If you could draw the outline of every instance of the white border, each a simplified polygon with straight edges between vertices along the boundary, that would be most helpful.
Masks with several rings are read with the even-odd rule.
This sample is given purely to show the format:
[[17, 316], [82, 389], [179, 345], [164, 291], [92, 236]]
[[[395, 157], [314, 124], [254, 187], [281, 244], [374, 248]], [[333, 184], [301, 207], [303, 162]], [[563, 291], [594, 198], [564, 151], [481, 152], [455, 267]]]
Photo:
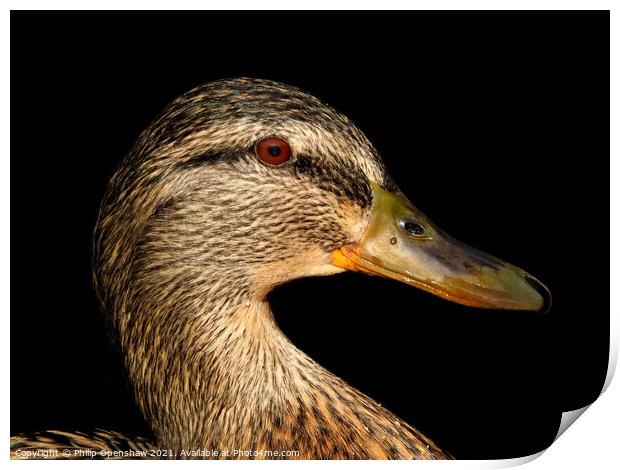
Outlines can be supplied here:
[[[226, 0], [208, 1], [190, 0], [162, 1], [107, 0], [84, 3], [76, 1], [56, 1], [53, 6], [44, 1], [8, 1], [9, 9], [261, 9], [414, 9], [425, 10], [478, 9], [521, 10], [594, 9], [611, 10], [611, 58], [618, 54], [618, 18], [611, 1], [551, 1], [547, 0], [507, 1], [426, 1], [384, 0], [380, 2], [367, 0], [348, 0], [277, 1]], [[617, 362], [619, 329], [618, 319], [619, 299], [613, 295], [611, 299], [611, 337], [610, 365], [604, 393], [582, 416], [578, 425], [573, 426], [537, 459], [529, 464], [529, 468], [545, 468], [552, 466], [568, 470], [588, 467], [600, 469], [617, 468], [620, 458], [616, 448], [620, 442], [616, 420], [620, 415], [620, 385], [610, 382]], [[3, 93], [1, 99], [3, 122], [0, 130], [3, 144], [0, 172], [0, 219], [2, 226], [0, 233], [2, 264], [0, 271], [0, 287], [4, 326], [2, 373], [5, 378], [9, 376], [10, 337], [9, 332], [10, 280], [10, 218], [10, 160], [10, 74], [10, 19], [8, 8], [2, 17], [0, 29], [1, 44]], [[618, 189], [617, 121], [618, 96], [615, 84], [618, 80], [617, 60], [611, 60], [611, 156], [611, 208], [618, 207], [619, 194]], [[393, 462], [392, 465], [449, 465], [453, 468], [496, 468], [523, 464], [537, 456], [520, 459], [489, 461], [427, 462]], [[618, 288], [620, 258], [617, 245], [611, 243], [611, 289]], [[9, 401], [8, 386], [0, 390], [4, 405], [1, 416], [5, 429], [5, 456], [8, 455]], [[310, 462], [297, 462], [300, 466], [334, 465], [385, 465], [385, 462]], [[618, 242], [619, 226], [618, 213], [611, 210], [611, 239]], [[274, 466], [287, 464], [275, 462], [258, 463], [230, 462], [219, 465], [233, 465]], [[11, 461], [11, 465], [63, 465], [57, 462], [24, 462]], [[117, 465], [170, 465], [169, 462], [158, 461], [145, 464], [141, 462], [122, 462]], [[596, 229], [596, 221], [590, 221]]]
[[125, 10], [130, 9], [169, 9], [180, 10], [189, 9], [202, 10], [206, 9], [221, 10], [262, 10], [279, 9], [298, 10], [381, 9], [448, 10], [568, 10], [572, 9], [583, 10], [611, 10], [614, 2], [597, 0], [586, 1], [582, 0], [524, 0], [518, 1], [478, 0], [474, 1], [454, 0], [384, 0], [380, 1], [376, 0], [178, 0], [174, 1], [166, 0], [93, 0], [86, 3], [75, 0], [57, 0], [53, 2], [42, 0], [8, 0], [9, 9], [23, 9], [42, 10], [55, 9], [59, 10], [70, 9], [86, 10], [117, 9]]

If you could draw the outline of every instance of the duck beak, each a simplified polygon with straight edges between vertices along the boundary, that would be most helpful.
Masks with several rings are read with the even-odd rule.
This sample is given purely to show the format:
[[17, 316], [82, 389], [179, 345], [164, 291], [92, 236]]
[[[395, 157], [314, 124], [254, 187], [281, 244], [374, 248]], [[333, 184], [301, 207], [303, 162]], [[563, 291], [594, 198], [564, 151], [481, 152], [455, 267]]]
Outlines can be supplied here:
[[343, 246], [333, 252], [332, 264], [338, 267], [399, 280], [454, 302], [474, 307], [515, 310], [548, 311], [551, 301], [550, 293], [542, 283], [524, 271], [517, 267], [456, 241], [438, 229], [403, 196], [386, 191], [373, 182], [373, 199], [371, 219], [367, 228], [359, 241]]

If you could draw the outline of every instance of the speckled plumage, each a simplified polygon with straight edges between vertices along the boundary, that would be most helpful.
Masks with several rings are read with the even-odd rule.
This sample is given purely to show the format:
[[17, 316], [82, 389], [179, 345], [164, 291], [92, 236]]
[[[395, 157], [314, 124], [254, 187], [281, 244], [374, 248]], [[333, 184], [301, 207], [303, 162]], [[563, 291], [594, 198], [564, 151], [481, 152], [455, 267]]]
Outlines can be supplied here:
[[[104, 197], [94, 237], [94, 282], [108, 321], [122, 351], [137, 400], [156, 437], [156, 447], [175, 451], [198, 449], [295, 450], [302, 459], [373, 458], [425, 459], [450, 457], [419, 432], [317, 364], [292, 344], [276, 326], [265, 296], [274, 286], [303, 276], [332, 274], [341, 270], [329, 264], [331, 251], [358, 238], [368, 221], [371, 199], [370, 180], [395, 191], [375, 148], [347, 118], [297, 88], [252, 78], [215, 81], [191, 91], [174, 101], [140, 137], [133, 151], [123, 160]], [[289, 142], [294, 158], [279, 168], [260, 163], [253, 151], [256, 141], [275, 135]]]
[[54, 460], [99, 459], [151, 459], [157, 457], [157, 448], [151, 443], [144, 439], [137, 437], [129, 437], [112, 431], [96, 430], [89, 433], [52, 430], [25, 435], [19, 435], [11, 437], [11, 459], [21, 460], [34, 459]]

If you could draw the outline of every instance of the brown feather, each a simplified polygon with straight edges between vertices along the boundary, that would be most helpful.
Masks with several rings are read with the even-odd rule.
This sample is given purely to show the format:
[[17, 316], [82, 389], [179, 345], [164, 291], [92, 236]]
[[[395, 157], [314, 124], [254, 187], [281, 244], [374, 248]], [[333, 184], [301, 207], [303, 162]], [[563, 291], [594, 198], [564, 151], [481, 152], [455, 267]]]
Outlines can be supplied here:
[[[275, 286], [299, 277], [340, 272], [329, 263], [332, 250], [357, 239], [367, 223], [371, 199], [370, 181], [396, 191], [374, 147], [347, 118], [298, 89], [269, 81], [245, 79], [212, 82], [177, 98], [141, 136], [134, 150], [124, 159], [111, 181], [102, 204], [94, 238], [94, 282], [106, 316], [123, 353], [139, 406], [152, 426], [158, 449], [170, 449], [173, 457], [345, 459], [441, 459], [450, 457], [422, 434], [317, 364], [292, 344], [278, 328], [264, 296]], [[294, 157], [279, 168], [265, 165], [252, 153], [256, 141], [274, 135], [289, 142]], [[204, 450], [256, 450], [252, 455], [204, 455]], [[36, 440], [31, 447], [52, 448], [54, 444]], [[281, 456], [272, 451], [295, 451]], [[76, 439], [77, 447], [89, 447]]]

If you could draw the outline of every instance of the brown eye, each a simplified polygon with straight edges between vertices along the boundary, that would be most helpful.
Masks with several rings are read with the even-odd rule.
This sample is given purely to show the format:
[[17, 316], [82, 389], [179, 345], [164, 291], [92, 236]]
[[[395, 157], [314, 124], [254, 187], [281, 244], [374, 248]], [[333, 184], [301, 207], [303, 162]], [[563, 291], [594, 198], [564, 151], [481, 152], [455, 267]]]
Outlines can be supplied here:
[[290, 159], [291, 155], [291, 149], [287, 142], [276, 137], [272, 137], [263, 140], [257, 143], [255, 150], [259, 158], [264, 162], [271, 165], [279, 165], [284, 163]]

